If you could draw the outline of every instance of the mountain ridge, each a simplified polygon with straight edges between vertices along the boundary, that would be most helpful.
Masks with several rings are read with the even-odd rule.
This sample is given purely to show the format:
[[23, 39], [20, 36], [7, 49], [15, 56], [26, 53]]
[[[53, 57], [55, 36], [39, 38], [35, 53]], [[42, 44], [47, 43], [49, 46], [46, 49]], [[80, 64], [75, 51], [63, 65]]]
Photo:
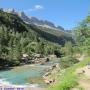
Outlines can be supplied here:
[[71, 34], [70, 33], [57, 30], [53, 29], [49, 29], [45, 27], [45, 28], [34, 25], [30, 25], [24, 22], [18, 15], [10, 13], [4, 12], [3, 13], [3, 9], [2, 11], [1, 9], [0, 16], [1, 22], [0, 20], [1, 24], [2, 24], [11, 29], [15, 31], [16, 32], [17, 31], [22, 33], [24, 31], [31, 32], [30, 34], [30, 36], [32, 32], [34, 37], [34, 35], [35, 33], [41, 37], [42, 38], [48, 41], [60, 44], [61, 45], [65, 45], [63, 44], [67, 41], [73, 41], [72, 38]]
[[27, 16], [23, 11], [18, 11], [14, 9], [1, 9], [5, 12], [15, 14], [19, 16], [22, 20], [28, 24], [33, 25], [44, 27], [57, 30], [64, 31], [65, 31], [63, 27], [59, 26], [57, 26], [53, 23], [50, 21], [46, 20], [42, 20], [36, 17], [31, 16]]

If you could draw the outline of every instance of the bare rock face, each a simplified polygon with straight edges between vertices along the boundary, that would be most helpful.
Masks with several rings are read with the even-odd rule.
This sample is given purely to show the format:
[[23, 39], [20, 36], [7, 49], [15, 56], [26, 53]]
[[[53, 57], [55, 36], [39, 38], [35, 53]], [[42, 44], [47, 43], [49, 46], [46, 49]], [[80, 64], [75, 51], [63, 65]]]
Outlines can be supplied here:
[[36, 25], [39, 26], [52, 29], [64, 31], [64, 28], [60, 26], [57, 26], [53, 23], [49, 21], [45, 20], [41, 20], [35, 17], [28, 17], [24, 12], [15, 10], [13, 9], [4, 9], [0, 8], [5, 12], [15, 14], [19, 16], [22, 20], [28, 24]]

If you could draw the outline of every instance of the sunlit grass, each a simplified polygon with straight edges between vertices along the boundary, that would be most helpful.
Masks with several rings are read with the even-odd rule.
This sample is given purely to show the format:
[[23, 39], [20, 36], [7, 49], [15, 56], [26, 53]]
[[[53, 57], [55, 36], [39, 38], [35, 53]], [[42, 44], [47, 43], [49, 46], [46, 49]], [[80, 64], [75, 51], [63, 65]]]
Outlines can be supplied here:
[[69, 90], [74, 87], [78, 85], [77, 80], [78, 82], [79, 77], [78, 79], [77, 75], [73, 72], [77, 71], [75, 70], [81, 67], [86, 66], [89, 61], [90, 63], [90, 57], [86, 58], [82, 61], [77, 64], [74, 65], [67, 69], [66, 69], [64, 73], [60, 72], [61, 75], [58, 77], [58, 80], [59, 82], [53, 86], [49, 87], [49, 90]]

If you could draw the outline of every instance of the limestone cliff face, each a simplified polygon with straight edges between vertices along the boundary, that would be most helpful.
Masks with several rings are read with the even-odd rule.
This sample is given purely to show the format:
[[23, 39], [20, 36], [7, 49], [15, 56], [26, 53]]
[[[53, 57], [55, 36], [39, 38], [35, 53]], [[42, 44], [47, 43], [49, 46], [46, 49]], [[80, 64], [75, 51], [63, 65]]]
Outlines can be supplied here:
[[57, 30], [64, 31], [64, 28], [60, 26], [55, 26], [55, 24], [49, 21], [45, 20], [41, 20], [35, 17], [30, 16], [29, 18], [24, 12], [17, 11], [13, 9], [3, 9], [3, 11], [14, 14], [18, 15], [22, 20], [29, 24], [35, 25], [43, 27]]

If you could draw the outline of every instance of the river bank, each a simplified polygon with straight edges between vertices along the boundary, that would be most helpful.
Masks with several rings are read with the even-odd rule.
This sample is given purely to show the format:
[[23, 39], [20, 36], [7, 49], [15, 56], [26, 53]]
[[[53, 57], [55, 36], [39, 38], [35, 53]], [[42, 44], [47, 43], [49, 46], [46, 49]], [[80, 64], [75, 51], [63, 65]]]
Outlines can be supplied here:
[[56, 83], [57, 81], [56, 82], [57, 78], [57, 77], [54, 76], [58, 73], [56, 72], [60, 72], [60, 68], [59, 63], [52, 65], [51, 67], [47, 69], [47, 72], [43, 75], [43, 79], [45, 83], [49, 85], [52, 84]]
[[0, 86], [4, 88], [4, 87], [7, 88], [8, 86], [11, 87], [17, 87], [15, 88], [19, 87], [23, 87], [24, 89], [25, 90], [32, 90], [32, 88], [36, 90], [41, 90], [39, 89], [43, 90], [42, 89], [47, 87], [47, 85], [45, 81], [43, 79], [43, 75], [48, 72], [45, 70], [50, 70], [48, 69], [52, 68], [53, 64], [55, 64], [57, 61], [57, 59], [53, 60], [52, 60], [46, 63], [44, 64], [46, 65], [36, 64], [31, 64], [18, 66], [14, 67], [10, 67], [12, 68], [8, 70], [9, 69], [5, 70], [1, 70], [0, 73], [0, 78], [5, 80], [0, 82]]

